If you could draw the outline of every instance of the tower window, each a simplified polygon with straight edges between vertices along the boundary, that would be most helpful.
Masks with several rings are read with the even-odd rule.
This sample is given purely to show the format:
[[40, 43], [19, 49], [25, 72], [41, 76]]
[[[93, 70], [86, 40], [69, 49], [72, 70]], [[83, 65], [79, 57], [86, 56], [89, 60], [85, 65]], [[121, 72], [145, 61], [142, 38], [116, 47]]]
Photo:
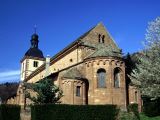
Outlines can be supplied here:
[[106, 71], [103, 69], [99, 69], [97, 72], [97, 87], [100, 88], [105, 88], [106, 86]]
[[102, 43], [104, 43], [104, 40], [105, 36], [103, 34], [102, 39]]
[[99, 34], [98, 37], [99, 43], [101, 43], [101, 34]]
[[38, 62], [36, 61], [33, 62], [33, 67], [38, 67]]
[[76, 89], [76, 96], [80, 97], [80, 90], [81, 86], [77, 86]]
[[104, 42], [105, 35], [103, 35], [99, 34], [98, 37], [99, 43], [104, 43], [105, 41]]

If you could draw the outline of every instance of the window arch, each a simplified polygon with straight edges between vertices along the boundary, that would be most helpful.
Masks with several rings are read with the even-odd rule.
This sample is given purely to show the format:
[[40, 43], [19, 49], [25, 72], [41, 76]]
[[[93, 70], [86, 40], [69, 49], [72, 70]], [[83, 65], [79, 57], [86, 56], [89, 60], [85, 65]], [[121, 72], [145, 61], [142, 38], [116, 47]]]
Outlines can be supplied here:
[[105, 41], [104, 42], [105, 36], [105, 35], [98, 34], [98, 37], [99, 43], [104, 43]]
[[103, 34], [102, 39], [102, 43], [104, 43], [104, 40], [105, 36]]
[[135, 92], [135, 102], [139, 101], [138, 100], [138, 94], [136, 90]]
[[119, 68], [115, 68], [114, 73], [114, 86], [115, 88], [119, 88], [120, 87], [121, 75], [121, 70]]
[[100, 88], [105, 88], [106, 86], [106, 73], [105, 69], [102, 69], [102, 68], [98, 70], [97, 73], [97, 87]]

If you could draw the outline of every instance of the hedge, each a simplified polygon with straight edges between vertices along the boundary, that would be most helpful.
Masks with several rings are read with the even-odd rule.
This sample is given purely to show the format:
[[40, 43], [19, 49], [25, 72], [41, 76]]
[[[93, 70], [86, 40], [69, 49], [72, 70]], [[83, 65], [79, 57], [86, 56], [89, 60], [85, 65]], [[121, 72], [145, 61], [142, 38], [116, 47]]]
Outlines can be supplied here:
[[116, 105], [60, 105], [48, 104], [46, 105], [35, 105], [31, 106], [31, 120], [115, 120], [118, 114], [119, 110]]
[[0, 106], [0, 120], [20, 120], [20, 106], [18, 105], [13, 105], [3, 104], [1, 105]]

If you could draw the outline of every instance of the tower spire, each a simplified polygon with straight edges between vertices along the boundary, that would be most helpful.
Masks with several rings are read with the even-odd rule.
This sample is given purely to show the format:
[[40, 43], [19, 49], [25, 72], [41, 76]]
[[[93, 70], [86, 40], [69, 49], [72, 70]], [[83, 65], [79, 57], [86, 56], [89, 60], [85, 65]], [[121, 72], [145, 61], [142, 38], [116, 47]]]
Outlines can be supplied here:
[[37, 25], [35, 23], [34, 28], [34, 32], [36, 35], [37, 31]]
[[37, 32], [36, 34], [37, 30], [37, 26], [35, 24], [34, 26], [34, 33], [31, 37], [31, 48], [38, 48], [38, 41], [39, 43]]

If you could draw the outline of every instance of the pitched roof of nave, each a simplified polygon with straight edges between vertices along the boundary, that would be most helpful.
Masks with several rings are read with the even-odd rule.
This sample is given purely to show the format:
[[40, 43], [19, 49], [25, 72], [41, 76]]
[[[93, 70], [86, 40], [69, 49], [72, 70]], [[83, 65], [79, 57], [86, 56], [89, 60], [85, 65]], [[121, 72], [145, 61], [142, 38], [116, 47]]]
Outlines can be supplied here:
[[102, 33], [102, 30], [105, 34], [107, 39], [106, 45], [105, 43], [106, 46], [110, 46], [117, 51], [117, 50], [120, 51], [119, 47], [117, 45], [112, 37], [108, 31], [105, 27], [101, 21], [100, 23], [99, 23], [95, 26], [93, 27], [78, 38], [66, 47], [63, 49], [58, 53], [51, 58], [51, 61], [58, 57], [59, 55], [63, 53], [70, 48], [75, 45], [80, 44], [86, 46], [96, 48], [94, 47], [98, 47], [96, 46], [100, 44], [93, 44], [91, 39], [91, 41], [87, 41], [89, 40], [85, 38], [91, 34], [93, 35], [94, 34], [98, 34], [100, 30]]
[[51, 58], [51, 61], [61, 54], [62, 53], [70, 48], [75, 45], [79, 42], [93, 30], [96, 26], [95, 26], [89, 30], [82, 35], [71, 43], [66, 47], [59, 52]]

